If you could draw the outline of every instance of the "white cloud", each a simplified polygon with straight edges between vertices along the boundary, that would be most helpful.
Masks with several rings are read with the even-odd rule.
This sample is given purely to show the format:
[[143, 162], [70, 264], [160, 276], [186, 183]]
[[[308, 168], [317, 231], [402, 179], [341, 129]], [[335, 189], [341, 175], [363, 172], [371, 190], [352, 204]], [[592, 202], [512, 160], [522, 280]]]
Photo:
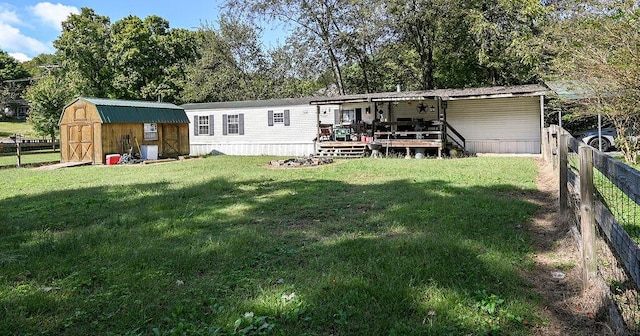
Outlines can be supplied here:
[[30, 8], [33, 14], [39, 18], [43, 22], [57, 29], [57, 30], [61, 30], [61, 22], [66, 20], [70, 14], [79, 14], [80, 12], [78, 8], [71, 6], [67, 6], [59, 3], [55, 4], [48, 2], [41, 2]]
[[25, 62], [31, 60], [31, 58], [23, 53], [17, 52], [13, 53], [9, 53], [10, 57], [11, 56], [20, 62]]
[[20, 19], [18, 17], [15, 11], [0, 4], [0, 23], [13, 24], [20, 24], [22, 23]]
[[0, 49], [11, 52], [16, 51], [26, 52], [36, 54], [50, 52], [50, 48], [43, 43], [33, 38], [23, 35], [20, 30], [7, 24], [0, 22]]

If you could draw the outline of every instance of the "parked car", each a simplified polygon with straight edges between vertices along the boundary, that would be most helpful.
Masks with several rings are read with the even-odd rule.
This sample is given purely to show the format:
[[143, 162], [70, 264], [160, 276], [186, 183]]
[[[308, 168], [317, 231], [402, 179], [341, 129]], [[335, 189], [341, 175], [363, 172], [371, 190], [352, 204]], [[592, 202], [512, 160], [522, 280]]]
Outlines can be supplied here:
[[[598, 129], [590, 129], [592, 130], [581, 131], [574, 134], [574, 137], [578, 140], [582, 141], [590, 146], [599, 149], [599, 134]], [[604, 127], [601, 129], [602, 139], [602, 151], [609, 151], [615, 147], [615, 139], [617, 136], [617, 130], [613, 127]]]

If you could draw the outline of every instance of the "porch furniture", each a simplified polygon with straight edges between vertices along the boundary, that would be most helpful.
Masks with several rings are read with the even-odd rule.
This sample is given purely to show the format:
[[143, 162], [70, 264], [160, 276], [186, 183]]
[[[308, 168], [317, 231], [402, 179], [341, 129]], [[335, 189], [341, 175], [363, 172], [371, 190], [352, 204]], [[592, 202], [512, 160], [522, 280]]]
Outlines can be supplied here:
[[345, 126], [335, 126], [333, 129], [333, 140], [336, 141], [351, 141], [351, 127]]

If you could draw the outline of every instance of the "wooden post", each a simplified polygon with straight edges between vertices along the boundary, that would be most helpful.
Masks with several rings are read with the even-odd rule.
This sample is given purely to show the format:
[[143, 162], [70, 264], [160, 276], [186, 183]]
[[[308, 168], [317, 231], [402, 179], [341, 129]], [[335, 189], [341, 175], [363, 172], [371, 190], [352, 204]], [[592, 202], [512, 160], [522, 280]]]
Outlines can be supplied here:
[[595, 277], [597, 272], [596, 247], [595, 215], [594, 210], [593, 159], [593, 151], [591, 147], [587, 146], [579, 146], [580, 166], [580, 190], [581, 202], [580, 207], [582, 246], [583, 284], [583, 290], [587, 290], [591, 282]]
[[562, 131], [559, 138], [559, 147], [558, 151], [559, 161], [559, 207], [560, 217], [563, 222], [566, 218], [568, 210], [568, 184], [567, 186], [568, 178], [568, 137], [569, 135]]
[[543, 161], [546, 163], [548, 163], [547, 149], [548, 147], [548, 136], [547, 138], [548, 132], [548, 128], [543, 128], [541, 134], [542, 149], [542, 153]]
[[553, 165], [554, 170], [557, 170], [559, 165], [559, 155], [558, 150], [561, 132], [558, 126], [557, 125], [553, 125], [553, 138], [551, 154]]
[[16, 136], [16, 145], [17, 163], [17, 167], [20, 168], [21, 166], [21, 148], [20, 139], [19, 141], [17, 134]]
[[317, 135], [316, 140], [314, 144], [314, 154], [318, 154], [319, 144], [321, 140], [321, 136], [320, 117], [320, 105], [316, 105], [316, 115], [317, 131]]

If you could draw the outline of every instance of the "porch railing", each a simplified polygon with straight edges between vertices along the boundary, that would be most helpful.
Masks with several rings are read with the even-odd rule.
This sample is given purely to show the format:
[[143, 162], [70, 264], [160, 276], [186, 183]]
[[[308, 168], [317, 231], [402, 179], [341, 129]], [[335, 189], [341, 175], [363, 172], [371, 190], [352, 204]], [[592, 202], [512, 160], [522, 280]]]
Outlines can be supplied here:
[[[446, 140], [451, 142], [455, 144], [461, 148], [461, 149], [465, 149], [466, 147], [466, 139], [454, 128], [447, 122], [445, 120], [444, 124], [446, 125], [446, 131], [445, 133], [447, 138]], [[455, 135], [455, 137], [453, 136], [451, 135]]]

